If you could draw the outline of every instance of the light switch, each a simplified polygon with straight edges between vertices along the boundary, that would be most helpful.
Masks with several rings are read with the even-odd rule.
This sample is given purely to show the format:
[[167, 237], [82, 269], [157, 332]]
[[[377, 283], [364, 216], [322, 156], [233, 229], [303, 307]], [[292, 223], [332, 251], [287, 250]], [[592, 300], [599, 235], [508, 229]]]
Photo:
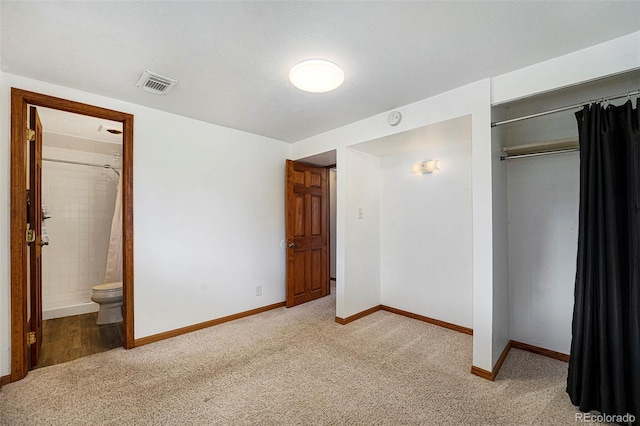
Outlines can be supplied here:
[[358, 219], [363, 219], [363, 208], [359, 208], [358, 211]]

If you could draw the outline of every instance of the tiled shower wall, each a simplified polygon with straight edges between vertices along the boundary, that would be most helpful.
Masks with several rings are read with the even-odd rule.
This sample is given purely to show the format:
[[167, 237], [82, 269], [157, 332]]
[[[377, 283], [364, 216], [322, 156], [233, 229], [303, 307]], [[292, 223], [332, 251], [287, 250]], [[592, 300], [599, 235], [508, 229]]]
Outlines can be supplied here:
[[[110, 169], [43, 161], [42, 198], [44, 204], [49, 208], [51, 215], [45, 222], [50, 241], [48, 246], [43, 247], [42, 266], [43, 311], [90, 302], [91, 286], [103, 283], [118, 181], [118, 175]], [[47, 146], [43, 150], [43, 157], [101, 164], [114, 164], [114, 156]]]

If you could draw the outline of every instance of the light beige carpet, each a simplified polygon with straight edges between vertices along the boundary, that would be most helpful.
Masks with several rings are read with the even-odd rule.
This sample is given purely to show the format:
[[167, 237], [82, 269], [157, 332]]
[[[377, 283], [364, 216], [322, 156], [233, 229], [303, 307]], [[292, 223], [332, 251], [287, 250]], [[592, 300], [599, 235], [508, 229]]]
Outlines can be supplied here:
[[254, 424], [258, 425], [309, 424], [343, 425], [512, 424], [574, 424], [575, 410], [564, 391], [568, 364], [513, 349], [494, 383], [471, 374], [472, 337], [383, 311], [378, 312], [347, 325], [334, 323], [335, 300], [332, 296], [291, 309], [279, 309], [131, 350], [118, 349], [30, 372], [25, 379], [0, 388], [0, 425], [81, 425], [85, 424], [212, 425]]

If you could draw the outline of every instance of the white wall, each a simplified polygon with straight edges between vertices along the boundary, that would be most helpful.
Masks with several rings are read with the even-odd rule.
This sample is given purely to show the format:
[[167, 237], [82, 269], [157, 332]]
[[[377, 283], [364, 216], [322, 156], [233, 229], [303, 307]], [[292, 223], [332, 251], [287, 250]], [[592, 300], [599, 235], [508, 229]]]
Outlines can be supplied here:
[[[135, 231], [136, 318], [149, 318], [144, 323], [136, 319], [136, 336], [141, 337], [283, 301], [285, 297], [285, 250], [279, 245], [284, 236], [284, 168], [289, 146], [281, 142], [172, 115], [157, 112], [153, 115], [136, 114], [136, 125], [139, 133], [151, 136], [147, 143], [136, 138], [134, 158]], [[263, 296], [255, 297], [257, 285], [262, 285]], [[141, 294], [139, 287], [148, 290]]]
[[513, 160], [508, 163], [509, 194], [509, 273], [511, 305], [511, 339], [567, 354], [570, 350], [577, 244], [579, 193], [579, 153], [568, 153], [549, 156]]
[[605, 76], [640, 68], [640, 31], [593, 46], [559, 57], [523, 68], [515, 71], [491, 78], [491, 101], [493, 105], [500, 104], [533, 95], [547, 92], [585, 82], [599, 79]]
[[379, 159], [369, 154], [350, 149], [345, 149], [345, 163], [340, 166], [341, 176], [348, 183], [344, 206], [345, 216], [344, 220], [345, 238], [344, 245], [345, 249], [344, 260], [346, 267], [343, 281], [350, 284], [342, 288], [338, 295], [336, 303], [336, 317], [345, 318], [380, 304], [380, 210]]
[[[473, 326], [472, 313], [472, 227], [471, 144], [470, 140], [456, 141], [442, 141], [422, 151], [394, 155], [381, 158], [381, 223], [380, 227], [381, 261], [381, 303], [385, 305], [470, 328]], [[411, 172], [412, 165], [431, 159], [438, 159], [440, 170], [430, 174], [416, 174]]]
[[509, 280], [508, 271], [509, 267], [508, 260], [508, 254], [510, 249], [508, 245], [507, 164], [500, 160], [502, 144], [498, 133], [495, 128], [492, 132], [492, 196], [493, 204], [492, 208], [493, 220], [493, 333], [492, 359], [494, 366], [510, 340]]
[[473, 244], [473, 347], [473, 366], [490, 372], [500, 356], [495, 353], [496, 341], [493, 318], [494, 314], [494, 274], [496, 265], [494, 261], [494, 231], [493, 190], [495, 154], [491, 138], [490, 80], [483, 80], [477, 84], [472, 113], [472, 166]]
[[[10, 324], [9, 225], [10, 104], [9, 87], [15, 87], [131, 113], [135, 116], [134, 143], [134, 221], [135, 339], [283, 301], [285, 297], [285, 252], [279, 245], [284, 236], [284, 165], [291, 146], [282, 142], [95, 95], [4, 73], [0, 75], [3, 80], [0, 90], [1, 129], [0, 138], [0, 197], [4, 214], [0, 214], [0, 319], [0, 375], [10, 374], [9, 339]], [[255, 297], [256, 285], [263, 285], [263, 296]]]

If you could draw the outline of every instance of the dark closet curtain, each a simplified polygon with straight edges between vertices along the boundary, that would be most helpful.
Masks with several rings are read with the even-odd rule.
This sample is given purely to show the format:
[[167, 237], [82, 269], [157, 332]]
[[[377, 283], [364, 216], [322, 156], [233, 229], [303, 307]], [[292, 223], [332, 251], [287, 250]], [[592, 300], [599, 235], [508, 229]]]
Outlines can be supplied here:
[[614, 415], [634, 414], [637, 422], [640, 415], [640, 165], [640, 138], [638, 101], [635, 109], [630, 100], [621, 106], [593, 104], [585, 107], [576, 114], [579, 131], [580, 153], [580, 196], [578, 248], [571, 349], [567, 385], [567, 391], [573, 404], [585, 412], [595, 410], [603, 414]]

